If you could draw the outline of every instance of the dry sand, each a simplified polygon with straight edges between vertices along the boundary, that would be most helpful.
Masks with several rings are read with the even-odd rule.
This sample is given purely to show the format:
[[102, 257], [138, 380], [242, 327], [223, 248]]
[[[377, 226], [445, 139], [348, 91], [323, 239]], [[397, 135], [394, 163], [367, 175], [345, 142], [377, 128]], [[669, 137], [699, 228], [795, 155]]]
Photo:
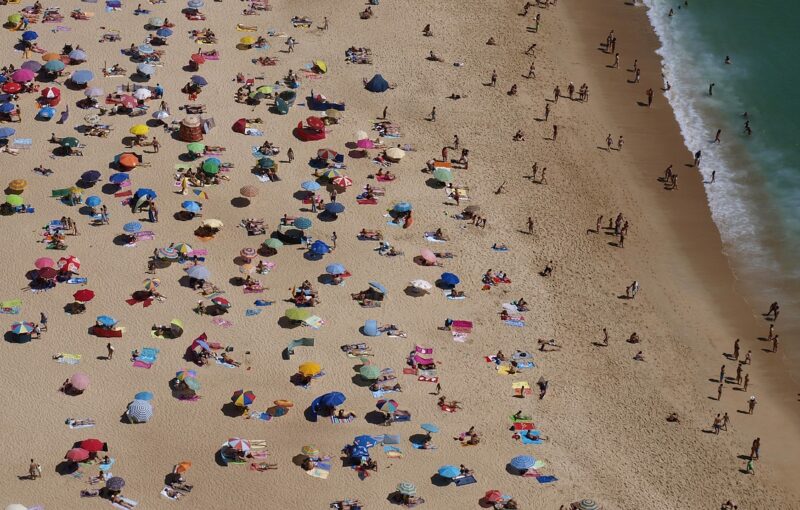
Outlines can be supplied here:
[[[2, 501], [57, 508], [106, 508], [107, 501], [77, 497], [86, 482], [53, 471], [73, 442], [92, 436], [108, 441], [116, 475], [126, 478], [124, 494], [149, 509], [171, 506], [158, 494], [174, 462], [192, 460], [188, 479], [196, 488], [179, 504], [192, 508], [326, 508], [332, 500], [357, 496], [371, 508], [389, 508], [386, 496], [403, 479], [416, 483], [429, 508], [472, 507], [492, 487], [517, 497], [523, 508], [551, 508], [589, 496], [611, 508], [711, 508], [732, 497], [744, 508], [798, 508], [793, 476], [799, 456], [795, 390], [780, 384], [782, 370], [756, 340], [767, 328], [739, 295], [706, 206], [698, 174], [682, 165], [691, 160], [661, 93], [650, 110], [637, 106], [647, 88], [660, 86], [654, 39], [643, 12], [619, 2], [563, 1], [543, 11], [540, 33], [527, 33], [517, 4], [494, 8], [472, 0], [454, 3], [383, 1], [370, 21], [359, 20], [362, 2], [280, 2], [259, 17], [238, 16], [244, 2], [209, 3], [207, 23], [186, 21], [177, 3], [147, 7], [176, 23], [164, 63], [150, 83], [161, 82], [176, 119], [186, 96], [178, 91], [191, 74], [180, 70], [196, 47], [186, 30], [209, 26], [218, 34], [222, 59], [200, 69], [211, 84], [200, 97], [218, 126], [205, 140], [228, 148], [223, 160], [235, 163], [230, 182], [209, 189], [203, 217], [221, 219], [227, 226], [217, 238], [203, 243], [192, 235], [200, 221], [180, 222], [172, 218], [185, 198], [172, 193], [172, 169], [185, 145], [156, 132], [163, 150], [144, 158], [153, 166], [132, 171], [133, 186], [157, 190], [161, 222], [146, 225], [158, 238], [128, 249], [112, 242], [134, 215], [106, 194], [112, 225], [90, 228], [86, 217], [48, 197], [50, 189], [70, 186], [85, 169], [106, 169], [136, 119], [109, 117], [116, 130], [108, 140], [79, 136], [87, 145], [82, 158], [49, 158], [48, 134], [72, 135], [83, 114], [74, 104], [81, 94], [64, 90], [72, 113], [66, 126], [32, 121], [33, 98], [20, 99], [25, 117], [16, 136], [34, 138], [34, 149], [17, 156], [2, 155], [8, 179], [28, 178], [27, 198], [37, 213], [3, 218], [5, 275], [1, 299], [23, 298], [21, 319], [34, 320], [42, 310], [50, 314], [50, 332], [26, 345], [1, 344], [0, 368], [6, 380], [0, 423], [5, 460], [0, 467]], [[356, 206], [353, 195], [377, 168], [368, 161], [348, 158], [348, 173], [357, 184], [338, 198], [348, 209], [335, 224], [316, 221], [310, 234], [325, 241], [336, 230], [338, 249], [322, 261], [309, 262], [293, 247], [285, 247], [272, 259], [278, 267], [261, 281], [270, 289], [263, 295], [245, 295], [228, 280], [240, 276], [235, 261], [240, 249], [261, 242], [233, 226], [243, 217], [261, 216], [274, 228], [280, 215], [300, 213], [293, 194], [312, 172], [305, 162], [322, 146], [341, 150], [359, 129], [368, 130], [385, 105], [416, 151], [391, 170], [400, 175], [377, 206]], [[233, 102], [235, 72], [264, 76], [267, 84], [317, 58], [327, 59], [332, 70], [320, 80], [304, 80], [301, 92], [315, 91], [348, 102], [344, 119], [323, 143], [300, 143], [290, 130], [310, 112], [295, 106], [285, 118]], [[463, 402], [464, 411], [449, 415], [436, 408], [432, 385], [402, 375], [403, 392], [395, 396], [414, 421], [387, 429], [364, 422], [376, 399], [352, 383], [358, 361], [345, 357], [338, 346], [367, 340], [375, 354], [374, 363], [400, 371], [415, 343], [435, 348], [444, 395]], [[165, 301], [144, 309], [124, 302], [141, 284], [153, 248], [184, 241], [209, 250], [208, 267], [233, 304], [226, 330], [191, 312], [199, 296], [179, 284], [180, 267], [159, 270]], [[81, 235], [67, 240], [97, 296], [83, 316], [62, 313], [76, 288], [65, 284], [38, 296], [20, 291], [36, 257], [57, 255], [36, 242], [42, 225], [65, 214], [78, 219]], [[55, 49], [78, 42], [90, 56], [88, 67], [98, 74], [103, 61], [134, 69], [117, 51], [143, 39], [146, 16], [102, 12], [101, 5], [70, 3], [97, 12], [93, 21], [64, 21], [71, 31], [49, 32], [55, 25], [38, 25], [40, 47]], [[376, 450], [380, 471], [362, 482], [336, 459], [329, 480], [312, 479], [291, 461], [308, 442], [333, 456], [357, 434], [401, 433], [405, 458], [392, 461]], [[447, 218], [459, 209], [444, 203], [444, 191], [427, 186], [421, 169], [455, 134], [471, 151], [470, 170], [456, 173], [489, 220], [483, 230]], [[189, 404], [172, 399], [167, 384], [175, 371], [190, 365], [181, 359], [186, 346], [200, 333], [232, 347], [235, 359], [250, 350], [252, 369], [200, 368], [201, 401]], [[464, 279], [465, 301], [446, 301], [438, 290], [420, 299], [402, 293], [411, 278], [436, 279], [441, 270], [414, 265], [411, 258], [426, 246], [422, 231], [444, 228], [454, 240], [434, 247], [458, 255], [444, 266]], [[346, 265], [353, 275], [343, 287], [319, 286], [322, 304], [313, 310], [328, 322], [320, 331], [279, 326], [289, 288], [317, 277], [332, 260]], [[281, 166], [279, 183], [260, 184], [251, 173], [250, 146], [262, 141], [229, 130], [236, 118], [262, 116], [268, 140], [295, 151], [295, 163]], [[720, 403], [707, 398], [717, 392], [714, 378], [729, 349], [735, 336], [753, 353], [751, 392], [760, 398], [755, 416], [740, 415], [748, 395], [728, 385]], [[221, 443], [234, 436], [266, 440], [278, 470], [255, 474], [244, 466], [220, 467], [214, 457]], [[537, 368], [520, 376], [499, 376], [482, 357], [497, 351], [535, 350], [537, 338], [556, 338], [563, 351], [535, 355]], [[238, 388], [252, 389], [258, 397], [252, 409], [266, 409], [275, 398], [297, 403], [289, 415], [267, 423], [224, 416], [221, 408]], [[359, 419], [345, 426], [305, 420], [302, 411], [316, 395], [341, 390]], [[291, 56], [278, 38], [269, 52], [236, 50], [237, 22], [284, 31], [301, 41]], [[546, 486], [507, 473], [506, 461], [524, 452], [546, 461], [559, 482]], [[97, 314], [112, 314], [127, 329], [113, 361], [103, 361], [105, 341], [85, 334]], [[637, 56], [645, 73], [640, 85], [626, 84], [629, 73], [604, 67], [613, 59], [595, 49], [613, 26], [627, 67]], [[506, 416], [519, 409], [531, 414], [550, 442], [529, 448], [511, 439]], [[607, 245], [614, 238], [584, 233], [601, 213], [607, 218], [622, 211], [633, 224], [624, 250]], [[155, 392], [155, 419], [144, 426], [120, 423], [127, 402], [141, 389]], [[431, 477], [440, 465], [462, 463], [474, 469], [479, 483], [460, 488], [432, 486]], [[556, 83], [565, 91], [569, 80], [591, 86], [588, 104], [559, 99], [549, 123], [537, 122]], [[525, 328], [509, 328], [496, 319], [502, 303], [522, 296], [533, 305]], [[379, 279], [391, 292], [381, 310], [362, 310], [347, 296]], [[382, 258], [354, 236], [362, 228], [381, 229], [405, 257]], [[384, 210], [402, 199], [414, 203], [416, 222], [409, 231], [386, 226]], [[409, 339], [363, 338], [357, 328], [368, 318], [401, 325]], [[512, 380], [536, 381], [542, 375], [552, 382], [543, 401], [512, 399]], [[305, 391], [288, 380], [305, 359], [321, 362], [327, 375]], [[426, 421], [440, 425], [436, 451], [414, 451], [407, 440]], [[476, 327], [467, 344], [457, 343], [437, 328], [447, 318], [474, 320]], [[76, 369], [89, 373], [93, 384], [83, 396], [67, 397], [55, 390]], [[183, 318], [187, 332], [178, 341], [149, 338], [150, 325]], [[149, 371], [131, 367], [127, 353], [145, 346], [161, 349], [159, 360]], [[489, 268], [507, 270], [514, 284], [481, 292], [479, 276]], [[329, 16], [330, 31], [291, 29], [291, 15]], [[372, 48], [374, 66], [343, 64], [343, 50], [352, 45]], [[752, 440], [760, 435], [763, 446], [755, 477], [739, 473]], [[377, 72], [398, 85], [381, 96], [364, 91], [360, 80]], [[679, 191], [664, 192], [656, 179], [671, 162], [681, 175]], [[315, 348], [300, 348], [290, 362], [280, 359], [287, 342], [302, 336], [315, 336]], [[481, 446], [465, 448], [450, 438], [473, 425], [484, 435]], [[244, 184], [256, 184], [262, 192], [247, 209], [231, 206]], [[716, 437], [705, 432], [717, 412], [732, 415], [732, 429]], [[535, 185], [524, 178], [534, 160], [548, 167], [548, 185]], [[42, 481], [18, 481], [32, 456], [45, 468]], [[608, 132], [627, 138], [622, 153], [598, 150]], [[74, 432], [63, 424], [66, 418], [94, 417], [97, 427]], [[530, 61], [522, 51], [537, 41], [536, 80], [523, 79]], [[49, 360], [57, 351], [84, 355], [75, 368]], [[256, 297], [277, 301], [256, 317], [243, 316]], [[97, 43], [103, 27], [122, 31], [122, 43]], [[277, 67], [255, 67], [249, 60], [265, 54], [281, 57]], [[634, 301], [616, 298], [635, 279], [643, 289]], [[595, 348], [602, 326], [610, 328], [611, 346]], [[40, 162], [56, 171], [47, 179], [29, 171]], [[555, 260], [555, 273], [547, 280], [537, 275], [548, 260]], [[533, 237], [520, 233], [529, 214], [537, 225]], [[109, 90], [125, 79], [96, 79], [93, 84]], [[622, 341], [634, 330], [644, 339], [640, 347]], [[11, 47], [20, 33], [3, 31], [3, 47]], [[495, 68], [499, 76], [497, 89], [483, 86]], [[424, 60], [430, 49], [445, 58], [443, 64]], [[553, 121], [561, 127], [557, 143], [548, 140]], [[510, 253], [492, 252], [493, 242], [508, 243]], [[510, 141], [517, 128], [527, 132], [526, 142]], [[680, 425], [664, 421], [672, 410], [681, 414]], [[435, 37], [422, 38], [421, 28], [430, 22]], [[517, 98], [505, 95], [513, 82], [520, 86]], [[437, 122], [423, 121], [435, 104]], [[457, 102], [445, 98], [454, 92], [469, 96]], [[504, 180], [509, 193], [492, 194]], [[631, 360], [642, 349], [647, 362]], [[494, 35], [497, 47], [483, 44]]]

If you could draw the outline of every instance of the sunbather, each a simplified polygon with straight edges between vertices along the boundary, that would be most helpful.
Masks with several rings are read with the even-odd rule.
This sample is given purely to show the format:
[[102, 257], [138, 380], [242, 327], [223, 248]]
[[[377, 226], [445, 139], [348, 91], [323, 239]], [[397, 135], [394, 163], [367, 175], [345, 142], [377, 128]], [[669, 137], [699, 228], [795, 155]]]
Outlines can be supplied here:
[[132, 509], [136, 506], [131, 504], [124, 500], [122, 495], [120, 494], [115, 494], [111, 496], [110, 501], [127, 509]]

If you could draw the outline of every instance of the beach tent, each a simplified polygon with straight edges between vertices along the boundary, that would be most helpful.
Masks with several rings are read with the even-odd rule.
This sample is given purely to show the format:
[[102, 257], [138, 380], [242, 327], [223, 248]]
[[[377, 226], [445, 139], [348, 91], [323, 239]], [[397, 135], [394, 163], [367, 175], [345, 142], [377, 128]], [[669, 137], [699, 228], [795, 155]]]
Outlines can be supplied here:
[[197, 142], [203, 140], [202, 120], [197, 116], [188, 116], [181, 121], [178, 136], [181, 141], [188, 142]]
[[389, 84], [380, 74], [376, 74], [366, 85], [367, 90], [374, 92], [383, 92], [389, 89]]

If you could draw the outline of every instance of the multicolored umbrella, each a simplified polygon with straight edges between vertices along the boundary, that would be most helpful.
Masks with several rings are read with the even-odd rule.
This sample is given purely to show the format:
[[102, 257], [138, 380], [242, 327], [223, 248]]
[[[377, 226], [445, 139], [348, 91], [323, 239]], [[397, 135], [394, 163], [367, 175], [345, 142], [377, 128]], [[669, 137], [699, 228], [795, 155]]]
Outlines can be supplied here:
[[32, 332], [35, 326], [33, 322], [14, 322], [11, 327], [11, 332], [18, 335], [23, 334], [27, 334]]
[[[192, 252], [193, 248], [189, 245], [185, 243], [178, 243], [173, 246], [178, 253], [182, 255], [186, 255]], [[208, 220], [206, 221], [210, 221], [212, 220]]]
[[315, 446], [311, 445], [306, 445], [301, 448], [301, 453], [304, 455], [311, 457], [318, 457], [320, 453], [319, 449]]
[[194, 391], [199, 391], [201, 387], [201, 385], [197, 378], [192, 377], [188, 377], [183, 380], [184, 384], [190, 389]]
[[194, 378], [197, 376], [197, 372], [194, 370], [188, 369], [184, 369], [179, 371], [176, 373], [176, 379], [180, 381], [182, 381], [188, 378]]
[[378, 409], [384, 412], [393, 413], [398, 409], [399, 405], [396, 401], [391, 399], [385, 400], [379, 400], [376, 405]]
[[227, 441], [227, 446], [237, 451], [245, 452], [251, 450], [251, 446], [248, 440], [243, 439], [239, 438], [232, 438]]
[[245, 259], [251, 260], [257, 256], [257, 250], [251, 247], [245, 247], [247, 248], [243, 248], [240, 252], [240, 256]]
[[69, 256], [60, 258], [57, 263], [57, 267], [62, 271], [73, 272], [73, 273], [77, 272], [81, 268], [81, 264], [78, 258], [74, 256]]
[[189, 277], [199, 280], [209, 280], [211, 276], [211, 272], [206, 266], [202, 265], [195, 265], [187, 269], [186, 272]]
[[240, 389], [238, 390], [232, 395], [231, 400], [236, 406], [240, 407], [244, 407], [248, 406], [252, 404], [256, 397], [252, 391]]
[[336, 187], [346, 188], [353, 185], [353, 181], [350, 177], [345, 175], [342, 175], [333, 179], [332, 178], [332, 182]]
[[156, 278], [148, 278], [143, 281], [143, 286], [144, 290], [148, 291], [152, 291], [156, 289], [160, 284], [160, 280]]

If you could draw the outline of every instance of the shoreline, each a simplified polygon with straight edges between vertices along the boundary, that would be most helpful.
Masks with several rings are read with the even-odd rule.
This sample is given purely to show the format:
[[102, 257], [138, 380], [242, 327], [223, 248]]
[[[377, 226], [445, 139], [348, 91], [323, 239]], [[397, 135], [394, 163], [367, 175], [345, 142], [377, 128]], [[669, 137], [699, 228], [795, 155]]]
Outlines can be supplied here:
[[[675, 246], [667, 253], [651, 253], [651, 259], [660, 269], [665, 296], [659, 298], [663, 309], [669, 309], [669, 302], [676, 297], [686, 299], [685, 312], [695, 316], [685, 318], [689, 324], [687, 330], [697, 326], [698, 335], [709, 338], [707, 345], [700, 346], [707, 358], [700, 361], [710, 376], [724, 361], [719, 352], [729, 352], [734, 338], [742, 338], [743, 351], [752, 348], [755, 367], [749, 367], [759, 395], [759, 405], [766, 404], [759, 413], [762, 424], [748, 424], [747, 430], [753, 434], [766, 429], [780, 449], [776, 448], [772, 473], [787, 487], [791, 487], [791, 471], [800, 447], [800, 412], [796, 404], [796, 387], [786, 358], [760, 352], [766, 343], [754, 339], [765, 335], [768, 325], [757, 312], [767, 304], [749, 303], [748, 282], [739, 281], [712, 217], [700, 174], [695, 169], [684, 167], [694, 157], [686, 147], [672, 109], [660, 88], [661, 59], [655, 52], [660, 44], [644, 7], [611, 3], [592, 10], [589, 2], [581, 0], [574, 3], [575, 8], [585, 7], [587, 15], [572, 15], [571, 20], [575, 28], [573, 36], [584, 39], [583, 48], [591, 48], [602, 40], [610, 27], [615, 27], [623, 48], [637, 48], [635, 55], [628, 51], [622, 67], [636, 57], [644, 71], [641, 85], [632, 85], [603, 67], [614, 58], [591, 49], [579, 53], [588, 60], [605, 93], [600, 107], [625, 131], [626, 142], [625, 150], [636, 162], [639, 169], [629, 171], [626, 181], [637, 189], [649, 211], [659, 211], [657, 215], [649, 214], [653, 228], [647, 241], [664, 246]], [[655, 179], [670, 162], [681, 176], [680, 191], [662, 191]], [[642, 100], [648, 85], [658, 92], [651, 112], [637, 106], [635, 100]], [[782, 337], [791, 337], [792, 330], [781, 329]], [[701, 376], [698, 381], [703, 381], [710, 393], [714, 388]], [[645, 267], [640, 260], [631, 260], [633, 266]], [[696, 315], [710, 314], [700, 321]], [[636, 243], [640, 228], [631, 240]], [[637, 87], [637, 96], [632, 95], [632, 87]]]

